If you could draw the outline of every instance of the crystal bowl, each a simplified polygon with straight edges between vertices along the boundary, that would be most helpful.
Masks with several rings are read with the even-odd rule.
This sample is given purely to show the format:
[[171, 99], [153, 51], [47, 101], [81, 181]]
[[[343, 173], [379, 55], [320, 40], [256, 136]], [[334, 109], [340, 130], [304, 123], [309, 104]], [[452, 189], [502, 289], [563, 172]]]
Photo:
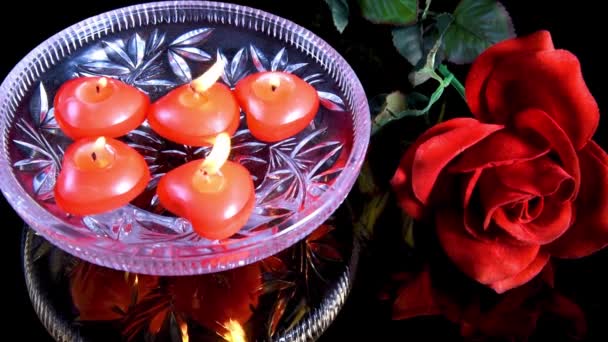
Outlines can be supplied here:
[[[95, 264], [138, 273], [160, 275], [184, 275], [217, 272], [251, 263], [287, 248], [306, 236], [327, 219], [344, 199], [356, 180], [368, 145], [370, 125], [368, 105], [362, 86], [350, 66], [332, 47], [309, 31], [287, 20], [259, 10], [223, 3], [191, 1], [170, 1], [132, 6], [105, 13], [80, 22], [51, 37], [28, 54], [7, 76], [0, 88], [0, 184], [4, 196], [24, 221], [59, 248]], [[158, 202], [155, 191], [158, 180], [169, 170], [194, 159], [204, 158], [209, 149], [179, 145], [159, 137], [145, 124], [121, 138], [145, 157], [153, 177], [146, 191], [129, 205], [103, 214], [82, 217], [65, 214], [53, 201], [53, 188], [60, 169], [63, 152], [71, 142], [57, 126], [52, 106], [55, 93], [61, 84], [74, 76], [101, 75], [118, 78], [143, 90], [154, 100], [176, 86], [187, 82], [207, 69], [218, 58], [225, 59], [226, 65], [222, 81], [232, 88], [239, 79], [251, 73], [267, 70], [277, 70], [297, 74], [317, 89], [322, 104], [313, 122], [298, 135], [276, 143], [265, 143], [252, 138], [244, 121], [234, 136], [231, 159], [239, 162], [251, 171], [256, 187], [256, 203], [253, 215], [242, 231], [227, 239], [216, 241], [203, 239], [194, 233], [188, 221], [167, 213]]]

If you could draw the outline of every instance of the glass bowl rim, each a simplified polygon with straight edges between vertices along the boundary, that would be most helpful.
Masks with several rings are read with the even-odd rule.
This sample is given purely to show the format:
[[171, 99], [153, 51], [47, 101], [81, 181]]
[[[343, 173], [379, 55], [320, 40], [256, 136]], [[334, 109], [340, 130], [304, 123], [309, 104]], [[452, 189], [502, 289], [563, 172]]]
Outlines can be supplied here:
[[[310, 31], [291, 21], [267, 12], [246, 6], [210, 1], [159, 1], [127, 6], [96, 15], [63, 29], [34, 48], [13, 67], [0, 86], [0, 128], [2, 132], [0, 139], [0, 188], [8, 202], [24, 221], [56, 246], [80, 258], [99, 265], [139, 273], [162, 275], [183, 275], [209, 273], [204, 267], [192, 267], [188, 265], [210, 257], [244, 253], [248, 254], [247, 264], [257, 261], [283, 250], [308, 235], [335, 211], [344, 200], [358, 177], [369, 143], [371, 124], [367, 100], [363, 87], [354, 71], [341, 55], [326, 42]], [[74, 246], [69, 242], [75, 238], [68, 237], [56, 230], [55, 225], [68, 226], [72, 230], [78, 229], [54, 215], [37, 203], [23, 187], [12, 172], [13, 167], [9, 155], [9, 123], [14, 119], [6, 114], [14, 115], [19, 102], [14, 93], [32, 87], [43, 72], [39, 71], [36, 63], [41, 64], [40, 58], [46, 55], [50, 56], [52, 66], [69, 57], [71, 53], [86, 44], [109, 34], [107, 29], [118, 23], [119, 31], [154, 25], [143, 21], [141, 15], [155, 11], [188, 9], [218, 11], [245, 16], [274, 25], [275, 35], [278, 27], [310, 43], [312, 49], [329, 57], [331, 62], [350, 86], [351, 96], [347, 96], [353, 117], [353, 143], [343, 171], [327, 193], [331, 195], [330, 200], [322, 201], [318, 207], [286, 228], [261, 241], [255, 241], [224, 252], [214, 252], [208, 255], [165, 257], [154, 255], [125, 255], [121, 252], [91, 244], [85, 248]], [[206, 266], [213, 272], [244, 265], [241, 261], [236, 264]], [[159, 269], [174, 268], [176, 263], [183, 264], [177, 272], [158, 272]], [[274, 244], [273, 252], [262, 251], [267, 243]], [[293, 238], [291, 243], [281, 243], [281, 239], [286, 239], [285, 234]], [[294, 42], [271, 36], [293, 46]], [[315, 59], [321, 64], [319, 56], [307, 51]], [[57, 55], [55, 61], [51, 53], [52, 49]], [[139, 15], [139, 22], [134, 19], [134, 15]], [[148, 266], [147, 262], [153, 262], [155, 266]], [[61, 58], [57, 53], [61, 48]], [[255, 249], [257, 253], [248, 253]], [[122, 21], [125, 27], [119, 26]], [[131, 26], [127, 18], [132, 20]], [[105, 34], [100, 33], [105, 29]]]

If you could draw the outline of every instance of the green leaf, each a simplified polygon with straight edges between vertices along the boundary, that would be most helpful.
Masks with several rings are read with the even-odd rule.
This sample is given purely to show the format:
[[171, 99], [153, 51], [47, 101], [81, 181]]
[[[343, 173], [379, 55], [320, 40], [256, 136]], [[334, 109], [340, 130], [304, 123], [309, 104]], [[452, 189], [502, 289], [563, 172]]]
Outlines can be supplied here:
[[421, 109], [413, 109], [409, 108], [395, 115], [393, 120], [401, 119], [401, 118], [409, 116], [419, 116], [427, 114], [430, 109], [441, 97], [446, 87], [449, 86], [454, 78], [454, 74], [450, 74], [440, 82], [437, 88], [431, 95], [426, 106]]
[[427, 16], [429, 12], [430, 7], [432, 0], [425, 0], [425, 7], [421, 16], [422, 21], [423, 20], [426, 19]]
[[[436, 18], [435, 33], [424, 38], [431, 38], [432, 44], [431, 48], [426, 53], [425, 63], [421, 66], [418, 66], [417, 69], [410, 73], [408, 77], [411, 84], [415, 87], [427, 81], [428, 79], [433, 78], [441, 82], [441, 78], [435, 73], [435, 69], [438, 64], [442, 62], [443, 56], [438, 57], [445, 33], [449, 27], [453, 19], [450, 14], [441, 14]], [[426, 44], [427, 39], [425, 39]]]
[[425, 58], [439, 42], [439, 47], [435, 49], [435, 66], [439, 65], [444, 58], [442, 49], [440, 49], [443, 37], [453, 19], [452, 15], [448, 13], [437, 14], [434, 22], [425, 27], [424, 34], [420, 23], [412, 26], [395, 28], [392, 32], [393, 42], [394, 46], [403, 57], [407, 59], [409, 63], [418, 69], [422, 69], [425, 64]]
[[[466, 102], [465, 93], [465, 89], [463, 84], [454, 76], [452, 77], [454, 77], [451, 83], [451, 84], [458, 92], [461, 96]], [[446, 65], [443, 64], [438, 67], [439, 74], [440, 73], [444, 78], [450, 76], [448, 75], [453, 75], [448, 69]]]
[[441, 81], [441, 78], [434, 72], [435, 62], [435, 58], [438, 51], [441, 45], [441, 39], [438, 39], [433, 46], [429, 52], [426, 57], [426, 62], [422, 69], [416, 70], [411, 72], [408, 76], [410, 83], [415, 87], [427, 81], [428, 79], [433, 78], [438, 79], [436, 80]]
[[407, 25], [415, 23], [417, 19], [418, 9], [418, 0], [359, 0], [359, 4], [361, 9], [362, 15], [368, 20], [375, 23], [388, 24]]
[[431, 95], [428, 102], [427, 106], [422, 109], [416, 110], [417, 109], [406, 110], [404, 114], [400, 113], [400, 115], [409, 116], [417, 116], [426, 114], [428, 112], [435, 102], [437, 102], [441, 97], [445, 88], [450, 85], [454, 77], [452, 74], [444, 79], [440, 83], [435, 91]]
[[412, 25], [412, 26], [396, 28], [392, 31], [393, 43], [398, 52], [405, 58], [406, 58], [411, 65], [416, 66], [423, 56], [423, 48], [421, 27], [418, 25]]
[[338, 31], [341, 33], [343, 32], [348, 23], [349, 12], [349, 8], [347, 0], [325, 0], [326, 4], [327, 4], [331, 11], [334, 24]]
[[357, 235], [365, 241], [369, 239], [373, 236], [375, 226], [378, 219], [384, 211], [388, 202], [389, 192], [385, 192], [373, 196], [365, 205], [359, 220], [355, 225], [355, 231]]
[[441, 13], [435, 17], [435, 24], [440, 36], [443, 36], [449, 28], [452, 23], [453, 23], [454, 19], [454, 17], [449, 13]]
[[429, 99], [429, 97], [421, 93], [417, 92], [412, 92], [408, 94], [407, 99], [407, 108], [418, 108], [423, 105], [428, 103]]
[[377, 132], [385, 125], [396, 119], [398, 119], [397, 114], [403, 111], [407, 108], [406, 96], [398, 90], [387, 95], [383, 106], [381, 111], [374, 118], [372, 124], [372, 136]]
[[478, 55], [490, 46], [515, 35], [513, 25], [510, 16], [504, 7], [497, 0], [462, 0], [454, 11], [454, 20], [445, 35], [444, 40], [444, 47], [449, 61], [459, 64], [465, 64], [473, 62]]
[[375, 182], [371, 167], [369, 162], [366, 158], [363, 163], [362, 167], [357, 180], [358, 187], [362, 194], [371, 195], [378, 192], [378, 187]]
[[414, 237], [414, 220], [409, 216], [407, 216], [404, 212], [403, 217], [402, 236], [404, 240], [408, 246], [413, 248], [415, 244]]

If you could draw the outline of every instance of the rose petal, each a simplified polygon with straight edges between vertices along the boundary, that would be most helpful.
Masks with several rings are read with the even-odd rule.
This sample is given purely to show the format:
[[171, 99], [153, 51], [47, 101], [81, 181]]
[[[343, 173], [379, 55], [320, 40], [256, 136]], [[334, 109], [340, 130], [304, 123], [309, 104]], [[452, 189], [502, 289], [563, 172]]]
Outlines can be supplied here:
[[498, 226], [507, 232], [513, 237], [518, 240], [525, 241], [529, 241], [533, 236], [525, 227], [523, 224], [516, 219], [509, 217], [505, 212], [503, 208], [499, 208], [493, 212], [492, 218], [497, 226]]
[[477, 324], [479, 328], [478, 336], [500, 337], [494, 340], [523, 341], [528, 340], [537, 327], [537, 322], [541, 314], [542, 309], [541, 305], [544, 298], [541, 294], [548, 290], [538, 282], [531, 282], [513, 289], [507, 293], [497, 297], [497, 301], [495, 305], [485, 303], [486, 307]]
[[464, 176], [465, 178], [463, 182], [463, 208], [468, 207], [476, 185], [482, 173], [482, 169], [477, 169], [472, 172]]
[[455, 162], [451, 164], [449, 170], [452, 172], [469, 172], [475, 169], [493, 167], [501, 165], [511, 164], [515, 162], [534, 159], [546, 154], [549, 152], [549, 147], [547, 142], [541, 139], [535, 139], [541, 141], [531, 141], [531, 139], [523, 139], [513, 132], [502, 130], [489, 136], [463, 153]]
[[506, 214], [503, 208], [496, 210], [492, 217], [496, 225], [506, 231], [515, 238], [526, 243], [545, 244], [552, 242], [564, 233], [570, 227], [572, 220], [572, 206], [570, 202], [561, 202], [552, 200], [548, 202], [541, 214], [536, 219], [529, 222], [525, 222], [517, 218], [513, 218]]
[[533, 196], [529, 194], [522, 192], [504, 185], [498, 176], [495, 169], [487, 169], [482, 175], [479, 181], [480, 199], [483, 210], [484, 223], [483, 224], [484, 228], [488, 228], [495, 211], [501, 207], [531, 199]]
[[470, 69], [465, 83], [466, 95], [466, 100], [473, 114], [480, 120], [485, 121], [487, 112], [485, 100], [482, 94], [487, 80], [495, 67], [503, 59], [514, 55], [536, 51], [553, 50], [554, 48], [549, 31], [539, 31], [526, 36], [506, 40], [492, 46], [486, 50], [475, 60]]
[[545, 246], [547, 251], [552, 255], [563, 258], [576, 258], [586, 256], [608, 245], [608, 155], [592, 140], [579, 154], [581, 169], [581, 188], [575, 203], [576, 219], [571, 228], [558, 239], [549, 245]]
[[583, 78], [580, 64], [576, 56], [567, 51], [560, 50], [523, 54], [506, 58], [497, 65], [487, 81], [484, 94], [487, 101], [487, 114], [492, 117], [487, 122], [503, 124], [509, 121], [514, 113], [531, 108], [542, 110], [552, 117], [556, 122], [567, 134], [577, 151], [582, 148], [590, 140], [597, 128], [599, 121], [599, 108], [595, 99], [587, 87]]
[[572, 340], [583, 340], [587, 332], [587, 324], [584, 312], [578, 304], [572, 300], [554, 291], [549, 301], [547, 299], [545, 310], [562, 319], [560, 322], [564, 322], [563, 328], [568, 328], [564, 335], [572, 338]]
[[551, 260], [550, 260], [545, 267], [541, 272], [539, 276], [539, 279], [551, 288], [555, 288], [555, 271], [552, 263]]
[[508, 239], [498, 237], [481, 241], [474, 238], [467, 234], [463, 224], [462, 213], [447, 209], [436, 213], [436, 230], [441, 244], [446, 253], [459, 269], [470, 277], [483, 284], [489, 285], [514, 276], [520, 273], [525, 269], [536, 259], [539, 249], [538, 245], [511, 244]]
[[471, 118], [457, 118], [443, 122], [432, 127], [420, 136], [408, 149], [402, 158], [399, 166], [391, 181], [391, 184], [401, 207], [406, 213], [416, 219], [421, 219], [423, 215], [423, 208], [426, 203], [420, 202], [412, 192], [412, 167], [415, 155], [420, 145], [434, 137], [456, 129], [474, 126], [479, 124], [478, 120]]
[[518, 218], [512, 218], [507, 215], [502, 207], [493, 212], [492, 218], [497, 226], [503, 229], [516, 239], [523, 242], [543, 245], [551, 242], [560, 237], [570, 226], [572, 222], [573, 214], [572, 206], [571, 202], [566, 202], [558, 201], [550, 197], [544, 201], [541, 213], [535, 219], [530, 222], [526, 222]]
[[408, 154], [412, 154], [408, 150], [402, 160], [402, 164], [396, 171], [391, 181], [391, 184], [396, 194], [398, 202], [402, 210], [410, 216], [417, 220], [421, 220], [424, 215], [424, 209], [423, 204], [416, 199], [411, 190], [411, 183], [405, 169], [406, 165], [402, 165], [407, 163]]
[[532, 243], [537, 243], [542, 245], [547, 244], [555, 240], [565, 233], [571, 225], [573, 220], [573, 207], [572, 202], [562, 202], [551, 199], [546, 199], [543, 210], [540, 216], [536, 219], [529, 223], [522, 225], [525, 230], [531, 234], [525, 241]]
[[513, 117], [515, 128], [519, 131], [522, 136], [529, 135], [532, 137], [538, 134], [549, 143], [551, 150], [555, 151], [561, 162], [561, 165], [564, 171], [571, 176], [574, 181], [573, 197], [577, 195], [580, 182], [580, 170], [578, 158], [576, 151], [567, 135], [547, 113], [536, 109], [528, 109], [518, 113]]
[[513, 206], [506, 207], [501, 209], [504, 213], [510, 220], [514, 222], [527, 223], [532, 221], [538, 217], [541, 213], [544, 206], [544, 197], [534, 197], [527, 201], [519, 203]]
[[572, 199], [574, 195], [574, 190], [575, 186], [573, 178], [568, 174], [558, 165], [547, 156], [544, 156], [537, 159], [501, 166], [495, 168], [498, 177], [503, 184], [515, 190], [531, 194], [537, 196], [549, 196], [555, 194], [557, 199], [563, 201]]
[[426, 268], [419, 273], [398, 290], [399, 294], [393, 304], [392, 317], [395, 320], [407, 319], [419, 316], [425, 316], [441, 314], [441, 308], [436, 294], [431, 284], [430, 271]]
[[484, 226], [484, 217], [481, 216], [478, 210], [479, 206], [469, 205], [464, 210], [464, 226], [467, 232], [473, 237], [477, 239], [483, 240], [483, 234], [489, 226]]
[[448, 163], [468, 148], [472, 146], [494, 132], [503, 128], [503, 126], [497, 125], [483, 124], [478, 122], [477, 124], [464, 127], [457, 128], [431, 138], [421, 144], [416, 151], [412, 167], [412, 189], [414, 194], [421, 203], [426, 203], [430, 196], [438, 176]]
[[495, 282], [489, 285], [493, 289], [500, 294], [505, 292], [509, 290], [520, 286], [528, 282], [541, 272], [547, 263], [549, 259], [549, 254], [545, 253], [538, 253], [536, 259], [523, 270], [519, 273], [509, 278], [504, 279], [500, 281]]
[[537, 327], [537, 322], [542, 312], [542, 304], [544, 299], [543, 292], [547, 291], [546, 287], [540, 282], [534, 281], [513, 289], [507, 293], [500, 296], [495, 296], [496, 300], [488, 301], [484, 301], [484, 311], [479, 316], [479, 320], [476, 325], [478, 326], [478, 336], [496, 337], [495, 339], [489, 338], [489, 340], [496, 340], [524, 341], [528, 340]]
[[539, 197], [531, 200], [526, 203], [527, 204], [524, 211], [522, 212], [522, 216], [521, 218], [522, 222], [526, 223], [530, 222], [535, 219], [541, 214], [544, 207], [544, 197]]

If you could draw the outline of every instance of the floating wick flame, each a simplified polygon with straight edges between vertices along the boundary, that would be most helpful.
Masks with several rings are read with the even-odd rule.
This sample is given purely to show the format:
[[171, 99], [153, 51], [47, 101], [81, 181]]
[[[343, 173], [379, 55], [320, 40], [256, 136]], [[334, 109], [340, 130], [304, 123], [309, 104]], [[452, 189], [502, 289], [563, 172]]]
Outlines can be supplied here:
[[105, 88], [107, 86], [108, 82], [107, 78], [106, 77], [102, 77], [97, 81], [96, 88], [96, 92], [99, 93], [101, 89]]
[[246, 342], [246, 338], [245, 333], [242, 327], [239, 322], [231, 319], [222, 326], [226, 329], [226, 332], [220, 336], [226, 341], [229, 342]]
[[224, 71], [225, 64], [222, 58], [218, 58], [216, 62], [204, 73], [200, 76], [192, 81], [190, 84], [196, 93], [201, 94], [208, 90], [222, 75]]
[[106, 167], [110, 163], [110, 159], [106, 150], [106, 138], [102, 136], [102, 137], [97, 138], [92, 147], [91, 157], [96, 165], [101, 168]]
[[275, 75], [273, 75], [273, 76], [269, 78], [269, 83], [271, 87], [271, 90], [274, 91], [280, 86], [281, 82], [281, 81], [279, 77]]
[[230, 154], [231, 142], [230, 137], [227, 133], [223, 132], [216, 136], [212, 150], [202, 163], [201, 166], [201, 171], [206, 175], [214, 175], [219, 173], [220, 169], [226, 162]]
[[188, 327], [186, 322], [181, 322], [180, 325], [181, 336], [182, 342], [189, 342]]

